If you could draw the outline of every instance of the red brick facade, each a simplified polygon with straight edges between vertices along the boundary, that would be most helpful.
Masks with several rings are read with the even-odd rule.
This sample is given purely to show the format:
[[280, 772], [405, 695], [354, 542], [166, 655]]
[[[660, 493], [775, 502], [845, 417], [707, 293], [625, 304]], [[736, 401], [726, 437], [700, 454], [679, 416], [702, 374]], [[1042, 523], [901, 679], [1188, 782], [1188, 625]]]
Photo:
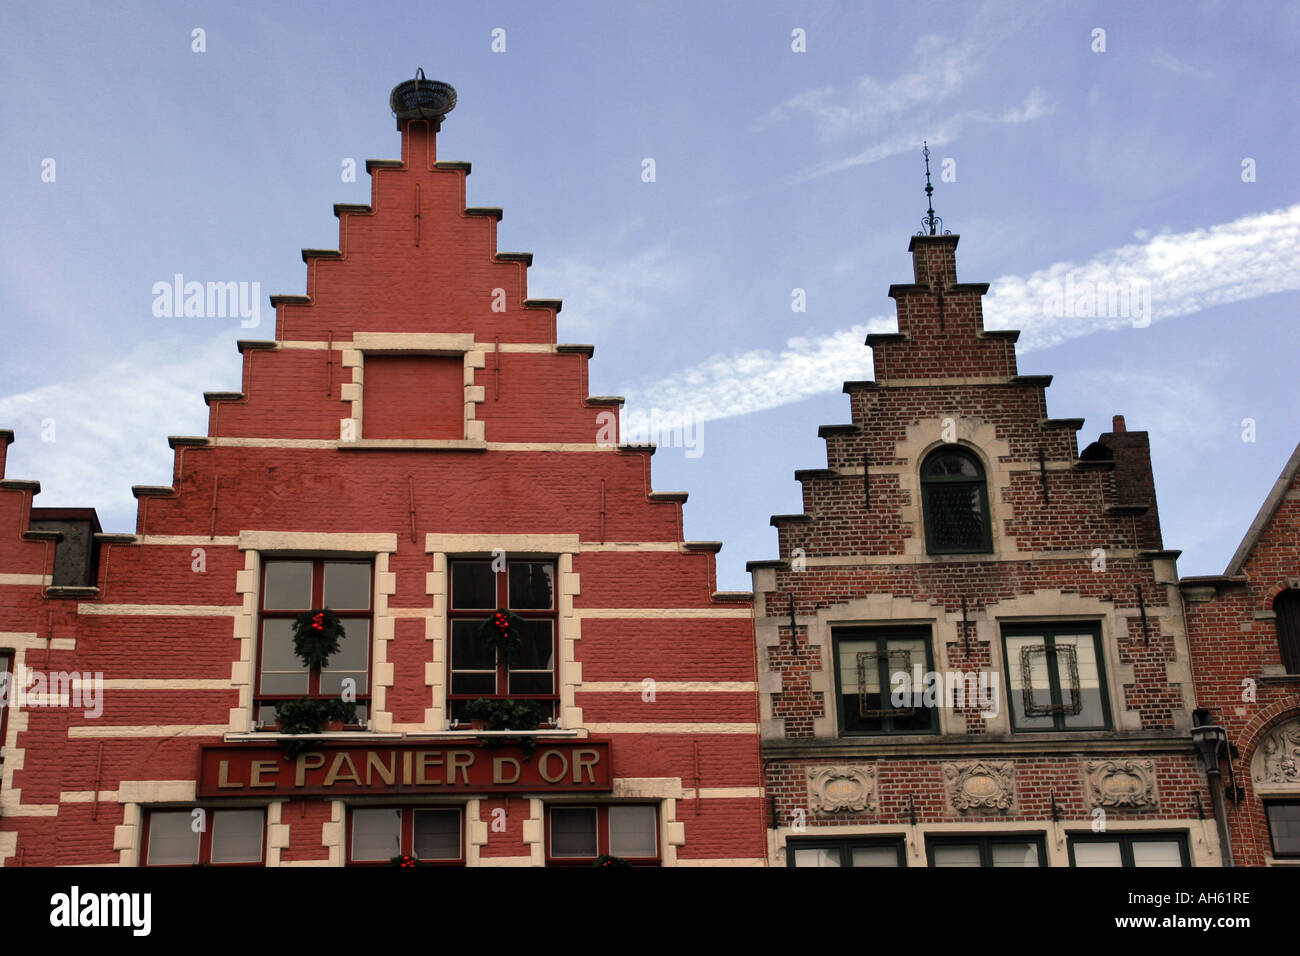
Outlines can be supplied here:
[[[1121, 418], [1081, 455], [1074, 439], [1082, 420], [1049, 418], [1044, 395], [1051, 377], [1018, 373], [1014, 332], [985, 332], [980, 309], [986, 285], [957, 282], [954, 235], [913, 237], [914, 282], [888, 290], [897, 303], [899, 332], [872, 336], [876, 381], [846, 383], [852, 424], [822, 426], [828, 467], [795, 472], [803, 487], [803, 514], [775, 516], [781, 559], [754, 563], [764, 757], [776, 817], [768, 821], [770, 862], [782, 866], [801, 848], [800, 866], [829, 838], [847, 839], [864, 853], [896, 844], [908, 865], [942, 862], [980, 847], [941, 847], [943, 840], [989, 837], [1013, 854], [1037, 842], [1042, 864], [1069, 865], [1079, 842], [1115, 837], [1102, 851], [1120, 856], [1122, 843], [1150, 838], [1196, 865], [1219, 865], [1220, 855], [1204, 775], [1190, 745], [1191, 681], [1172, 553], [1162, 548], [1146, 434], [1126, 431]], [[994, 708], [983, 698], [886, 718], [867, 684], [883, 655], [919, 654], [921, 645], [935, 673], [999, 676]], [[1099, 650], [1101, 699], [1059, 730], [1041, 730], [1047, 716], [1015, 726], [1008, 708], [1024, 694], [1009, 683], [1021, 660], [1005, 650], [1036, 644], [1036, 653], [1060, 666], [1056, 706], [1063, 716], [1075, 707], [1071, 674], [1078, 674], [1081, 698], [1099, 694], [1085, 658]], [[986, 539], [949, 547], [941, 497], [927, 505], [921, 467], [956, 468], [982, 473], [984, 503], [972, 506], [973, 485], [961, 485], [966, 517]], [[1051, 627], [1073, 651], [1044, 650]], [[1051, 691], [1044, 666], [1034, 693]]]
[[1181, 585], [1192, 648], [1198, 705], [1209, 710], [1212, 722], [1225, 728], [1232, 747], [1232, 777], [1227, 778], [1228, 754], [1224, 760], [1225, 785], [1240, 787], [1236, 800], [1228, 799], [1227, 811], [1236, 866], [1255, 866], [1298, 860], [1277, 855], [1270, 833], [1267, 808], [1300, 803], [1300, 772], [1296, 769], [1300, 748], [1300, 669], [1286, 666], [1280, 644], [1286, 625], [1277, 612], [1279, 598], [1296, 596], [1300, 587], [1300, 450], [1296, 449], [1223, 576], [1183, 578]]
[[[339, 250], [305, 250], [307, 294], [276, 296], [275, 341], [243, 341], [243, 391], [211, 394], [207, 436], [171, 438], [176, 463], [171, 487], [140, 487], [136, 533], [96, 535], [91, 580], [75, 586], [57, 580], [55, 555], [69, 546], [73, 530], [32, 530], [32, 499], [40, 485], [0, 476], [0, 645], [18, 674], [102, 676], [102, 714], [93, 716], [57, 697], [8, 708], [0, 805], [0, 865], [144, 864], [163, 810], [261, 810], [263, 864], [345, 863], [356, 810], [395, 805], [460, 811], [462, 863], [551, 863], [553, 808], [593, 807], [601, 850], [615, 849], [611, 807], [653, 808], [637, 854], [663, 864], [764, 863], [763, 811], [750, 595], [716, 592], [713, 543], [681, 540], [683, 494], [653, 491], [649, 449], [600, 440], [622, 400], [587, 395], [588, 345], [556, 345], [557, 301], [528, 298], [529, 254], [496, 251], [497, 209], [466, 209], [468, 164], [436, 160], [434, 122], [402, 121], [402, 160], [371, 162], [372, 200], [369, 206], [338, 206]], [[333, 798], [252, 789], [207, 800], [195, 791], [201, 747], [280, 747], [274, 720], [255, 702], [272, 666], [260, 657], [268, 561], [352, 561], [370, 577], [369, 646], [363, 646], [365, 724], [309, 739], [308, 760], [334, 758], [345, 781], [352, 771], [338, 746], [390, 748], [402, 759], [442, 760], [453, 747], [482, 759], [525, 752], [515, 744], [450, 726], [449, 569], [457, 560], [499, 558], [548, 568], [552, 655], [534, 666], [550, 673], [554, 725], [535, 729], [537, 763], [553, 772], [584, 742], [608, 742], [612, 787], [581, 792], [550, 789], [435, 794], [377, 785], [361, 796]]]

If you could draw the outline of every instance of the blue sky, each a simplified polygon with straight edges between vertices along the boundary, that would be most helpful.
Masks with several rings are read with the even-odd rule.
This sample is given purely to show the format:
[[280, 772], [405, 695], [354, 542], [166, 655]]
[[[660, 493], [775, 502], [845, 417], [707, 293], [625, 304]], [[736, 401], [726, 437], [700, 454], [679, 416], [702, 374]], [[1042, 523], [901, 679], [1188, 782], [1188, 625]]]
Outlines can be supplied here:
[[[1295, 367], [1300, 337], [1300, 197], [1295, 123], [1300, 14], [1288, 3], [909, 4], [787, 3], [363, 5], [344, 4], [63, 4], [5, 9], [0, 20], [0, 193], [8, 224], [0, 240], [0, 426], [17, 430], [7, 475], [41, 480], [40, 506], [94, 505], [108, 531], [134, 530], [133, 484], [170, 483], [169, 434], [204, 434], [203, 390], [239, 390], [238, 339], [273, 335], [269, 305], [257, 330], [230, 318], [155, 318], [152, 284], [172, 277], [259, 282], [264, 295], [305, 291], [300, 248], [338, 245], [332, 203], [367, 203], [370, 177], [343, 182], [342, 162], [399, 155], [387, 94], [418, 67], [458, 88], [459, 104], [439, 135], [439, 158], [470, 160], [469, 204], [504, 207], [498, 247], [535, 253], [529, 293], [563, 299], [559, 341], [596, 343], [591, 392], [628, 395], [630, 409], [675, 409], [703, 421], [701, 455], [662, 446], [653, 459], [657, 490], [687, 490], [686, 537], [721, 540], [719, 587], [748, 590], [744, 561], [777, 556], [769, 515], [802, 510], [794, 470], [825, 465], [817, 425], [849, 420], [842, 380], [872, 377], [865, 332], [893, 327], [889, 283], [911, 281], [907, 242], [925, 211], [919, 147], [928, 138], [936, 174], [948, 159], [956, 181], [936, 181], [935, 208], [960, 239], [959, 280], [993, 284], [984, 306], [988, 328], [1021, 328], [1021, 372], [1056, 376], [1047, 398], [1053, 417], [1085, 417], [1081, 447], [1124, 413], [1130, 429], [1149, 429], [1166, 547], [1182, 549], [1181, 574], [1220, 573], [1300, 436]], [[1064, 279], [1137, 283], [1151, 291], [1150, 322], [1050, 314], [1043, 293]], [[806, 290], [806, 312], [791, 311], [794, 288]], [[205, 30], [206, 52], [192, 51], [193, 29]], [[644, 158], [655, 159], [655, 182], [642, 182]], [[492, 52], [493, 29], [505, 30], [505, 52]], [[791, 50], [796, 27], [806, 34], [806, 53]], [[1255, 441], [1242, 441], [1245, 418], [1255, 420]], [[1243, 182], [1243, 160], [1254, 160], [1255, 181]]]

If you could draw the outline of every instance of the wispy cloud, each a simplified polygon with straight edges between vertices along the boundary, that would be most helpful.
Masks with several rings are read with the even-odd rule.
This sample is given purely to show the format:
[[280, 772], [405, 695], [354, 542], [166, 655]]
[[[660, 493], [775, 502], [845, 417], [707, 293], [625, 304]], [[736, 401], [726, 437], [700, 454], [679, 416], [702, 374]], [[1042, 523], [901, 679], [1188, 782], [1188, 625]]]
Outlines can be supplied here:
[[552, 288], [565, 302], [558, 321], [564, 335], [609, 335], [612, 330], [628, 328], [656, 317], [654, 302], [662, 303], [664, 296], [675, 294], [687, 285], [687, 267], [670, 255], [666, 244], [660, 243], [627, 256], [607, 255], [598, 260], [568, 256], [538, 262], [529, 272], [529, 295], [536, 297], [549, 295]]
[[971, 42], [958, 45], [940, 36], [926, 35], [916, 42], [910, 59], [916, 68], [885, 82], [869, 75], [862, 76], [853, 87], [842, 95], [831, 85], [798, 94], [759, 117], [752, 126], [753, 130], [760, 131], [802, 115], [811, 118], [822, 138], [831, 141], [865, 130], [870, 131], [901, 113], [951, 98], [981, 67]]
[[55, 383], [0, 398], [0, 422], [17, 433], [6, 468], [9, 478], [34, 478], [42, 482], [41, 505], [93, 506], [122, 519], [121, 508], [133, 484], [171, 484], [173, 453], [164, 439], [169, 434], [206, 434], [207, 416], [201, 393], [205, 390], [239, 389], [239, 360], [229, 335], [202, 342], [154, 341], [74, 382]]
[[[992, 284], [984, 303], [985, 327], [1021, 329], [1020, 351], [1039, 349], [1102, 330], [1133, 326], [1133, 318], [1121, 315], [1058, 315], [1051, 305], [1069, 281], [1075, 288], [1149, 288], [1152, 322], [1197, 312], [1214, 306], [1300, 288], [1300, 273], [1294, 266], [1300, 255], [1300, 203], [1282, 210], [1243, 217], [1228, 223], [1181, 233], [1166, 233], [1102, 252], [1083, 263], [1059, 262], [1024, 277], [1003, 275]], [[820, 393], [838, 390], [845, 379], [871, 377], [871, 359], [862, 344], [867, 332], [897, 330], [895, 316], [877, 316], [866, 323], [819, 337], [790, 339], [780, 351], [760, 350], [714, 355], [695, 366], [661, 380], [623, 389], [631, 407], [670, 409], [706, 420], [716, 420], [786, 405]]]
[[1167, 51], [1162, 49], [1155, 52], [1150, 58], [1151, 63], [1163, 69], [1180, 76], [1192, 76], [1202, 78], [1213, 78], [1213, 73], [1199, 69], [1186, 63]]

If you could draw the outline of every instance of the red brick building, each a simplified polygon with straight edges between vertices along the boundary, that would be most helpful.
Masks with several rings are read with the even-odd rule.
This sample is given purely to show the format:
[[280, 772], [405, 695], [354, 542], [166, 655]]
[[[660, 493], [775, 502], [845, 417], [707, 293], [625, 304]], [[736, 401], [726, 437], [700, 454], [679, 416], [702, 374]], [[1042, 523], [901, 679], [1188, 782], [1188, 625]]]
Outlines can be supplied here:
[[828, 448], [826, 467], [799, 471], [804, 513], [774, 516], [780, 559], [753, 563], [764, 761], [772, 807], [768, 851], [771, 864], [920, 866], [1219, 865], [1222, 857], [1204, 771], [1191, 744], [1193, 688], [1173, 552], [1162, 543], [1146, 434], [1126, 431], [1122, 418], [1080, 453], [1075, 439], [1083, 420], [1049, 417], [1044, 396], [1051, 376], [1019, 374], [1014, 331], [985, 331], [980, 308], [987, 285], [956, 280], [957, 235], [912, 237], [913, 281], [888, 289], [897, 304], [898, 333], [870, 335], [876, 380], [845, 383], [852, 423], [820, 427]]
[[[469, 163], [438, 161], [435, 135], [455, 93], [435, 83], [411, 81], [394, 91], [402, 160], [370, 161], [371, 205], [338, 205], [339, 249], [305, 250], [306, 294], [275, 296], [275, 340], [242, 342], [242, 392], [208, 394], [208, 435], [170, 438], [176, 456], [171, 486], [134, 488], [139, 504], [135, 534], [101, 534], [92, 512], [45, 512], [31, 506], [40, 484], [4, 476], [3, 453], [14, 433], [0, 432], [0, 651], [14, 705], [1, 710], [0, 865], [191, 864], [333, 865], [387, 862], [403, 854], [446, 865], [588, 865], [604, 854], [650, 865], [764, 864], [763, 808], [750, 595], [716, 592], [713, 543], [682, 541], [683, 494], [652, 489], [649, 447], [619, 445], [615, 423], [622, 399], [588, 395], [589, 345], [556, 344], [558, 301], [528, 298], [529, 254], [496, 251], [497, 208], [465, 208]], [[328, 606], [345, 634], [323, 665], [310, 663], [310, 619]], [[505, 634], [484, 626], [499, 608], [508, 613]]]
[[1180, 583], [1191, 641], [1198, 705], [1208, 711], [1209, 722], [1225, 728], [1228, 747], [1221, 760], [1227, 798], [1225, 805], [1236, 866], [1300, 865], [1300, 447], [1296, 448], [1222, 576], [1186, 577]]

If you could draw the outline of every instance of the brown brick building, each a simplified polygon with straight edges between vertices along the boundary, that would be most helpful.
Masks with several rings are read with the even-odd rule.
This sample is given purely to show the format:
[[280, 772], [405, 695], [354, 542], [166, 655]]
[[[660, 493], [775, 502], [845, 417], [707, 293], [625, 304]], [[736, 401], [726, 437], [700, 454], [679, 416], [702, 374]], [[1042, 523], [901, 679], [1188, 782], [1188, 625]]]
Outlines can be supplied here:
[[1211, 722], [1225, 729], [1229, 748], [1222, 760], [1228, 798], [1226, 806], [1235, 865], [1244, 866], [1300, 864], [1300, 449], [1296, 448], [1222, 576], [1186, 577], [1180, 582], [1192, 648], [1198, 705], [1207, 710]]
[[1075, 438], [1083, 420], [1049, 418], [1044, 395], [1051, 376], [1018, 373], [1014, 331], [984, 331], [980, 304], [988, 285], [956, 281], [956, 235], [917, 235], [910, 242], [915, 279], [889, 289], [897, 304], [899, 332], [870, 336], [876, 381], [846, 383], [852, 422], [819, 429], [827, 444], [827, 467], [795, 472], [803, 488], [804, 514], [775, 516], [780, 559], [753, 562], [763, 745], [769, 800], [769, 861], [776, 865], [1220, 865], [1222, 856], [1203, 768], [1191, 744], [1193, 688], [1173, 552], [1163, 549], [1146, 433], [1126, 431], [1122, 419], [1080, 453]]

